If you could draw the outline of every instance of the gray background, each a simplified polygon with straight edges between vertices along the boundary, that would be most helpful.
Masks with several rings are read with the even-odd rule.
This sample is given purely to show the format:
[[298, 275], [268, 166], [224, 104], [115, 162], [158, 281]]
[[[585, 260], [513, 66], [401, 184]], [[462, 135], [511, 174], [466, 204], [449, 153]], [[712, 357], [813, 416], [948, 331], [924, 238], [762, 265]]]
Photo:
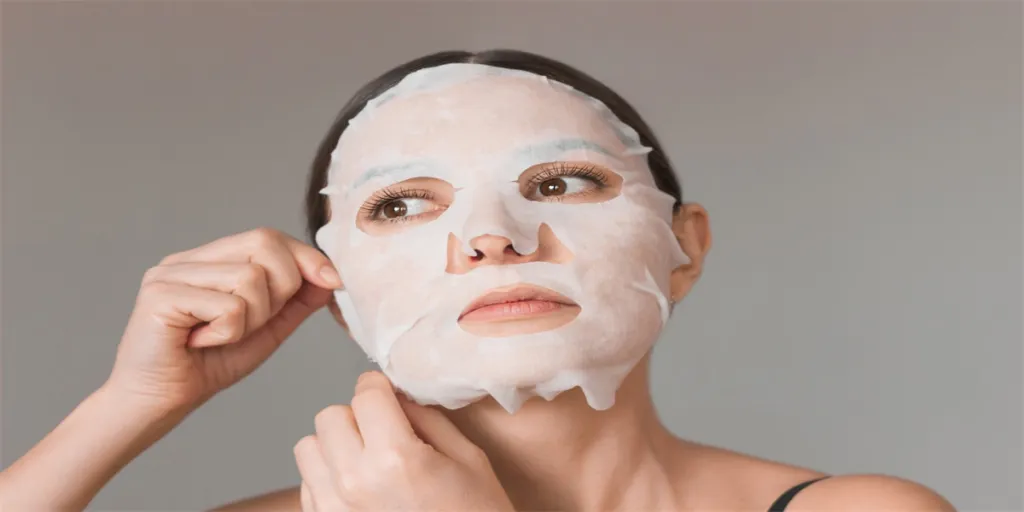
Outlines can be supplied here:
[[[665, 142], [684, 182], [686, 198], [708, 206], [716, 239], [704, 278], [674, 318], [654, 357], [655, 398], [666, 421], [681, 436], [832, 472], [881, 472], [913, 478], [935, 488], [964, 510], [1022, 509], [1021, 4], [973, 2], [538, 3], [231, 3], [79, 2], [4, 4], [2, 19], [3, 464], [19, 457], [105, 378], [143, 271], [166, 254], [264, 224], [301, 235], [301, 203], [307, 164], [338, 108], [359, 85], [395, 64], [437, 49], [513, 47], [544, 53], [589, 71], [631, 100]], [[324, 312], [313, 318], [255, 375], [211, 402], [117, 477], [93, 503], [96, 509], [196, 509], [298, 481], [290, 448], [311, 429], [315, 411], [350, 397], [355, 378], [368, 364]]]

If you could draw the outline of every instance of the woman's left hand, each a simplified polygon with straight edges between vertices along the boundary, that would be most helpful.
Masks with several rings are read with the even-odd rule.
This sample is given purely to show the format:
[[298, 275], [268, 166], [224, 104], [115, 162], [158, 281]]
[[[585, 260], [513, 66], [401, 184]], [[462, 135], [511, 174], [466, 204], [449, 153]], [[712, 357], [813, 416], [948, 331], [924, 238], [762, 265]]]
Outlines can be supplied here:
[[471, 442], [440, 411], [419, 405], [396, 395], [389, 380], [379, 372], [368, 372], [359, 378], [351, 406], [335, 405], [324, 409], [315, 418], [316, 434], [303, 438], [295, 447], [295, 456], [302, 479], [301, 496], [303, 512], [418, 510], [510, 511], [514, 509], [483, 451]]

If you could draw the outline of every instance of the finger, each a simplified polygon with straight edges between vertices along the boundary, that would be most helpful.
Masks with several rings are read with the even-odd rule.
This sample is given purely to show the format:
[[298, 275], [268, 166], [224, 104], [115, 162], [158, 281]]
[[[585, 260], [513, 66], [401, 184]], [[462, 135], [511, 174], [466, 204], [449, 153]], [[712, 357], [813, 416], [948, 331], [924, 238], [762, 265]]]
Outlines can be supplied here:
[[400, 405], [388, 378], [381, 373], [375, 371], [362, 374], [358, 380], [354, 397], [351, 404], [364, 445], [368, 448], [391, 447], [418, 440]]
[[191, 250], [169, 256], [162, 261], [161, 265], [192, 262], [253, 263], [263, 266], [266, 272], [269, 291], [271, 312], [275, 314], [283, 305], [300, 287], [303, 279], [296, 264], [287, 247], [283, 242], [284, 235], [270, 229], [259, 229], [222, 238], [210, 243]]
[[301, 508], [302, 512], [318, 512], [312, 499], [308, 485], [303, 481], [300, 487], [300, 500]]
[[302, 276], [307, 280], [329, 289], [341, 289], [344, 285], [340, 275], [329, 258], [317, 249], [290, 236], [285, 236], [284, 241], [294, 258]]
[[275, 343], [279, 344], [289, 337], [301, 323], [314, 313], [324, 307], [332, 297], [332, 291], [321, 288], [310, 283], [304, 283], [296, 293], [275, 316], [270, 319], [264, 327]]
[[317, 414], [314, 421], [321, 454], [334, 473], [336, 479], [342, 474], [353, 469], [363, 450], [363, 442], [351, 407], [340, 405], [332, 405]]
[[[143, 286], [140, 292], [136, 312], [160, 322], [164, 327], [189, 332], [187, 339], [190, 346], [201, 347], [229, 344], [241, 339], [245, 332], [246, 304], [241, 297], [227, 293], [180, 284], [155, 282]], [[204, 322], [208, 324], [195, 328]]]
[[399, 400], [407, 418], [419, 437], [439, 452], [457, 461], [470, 466], [482, 455], [482, 451], [474, 444], [439, 410], [417, 404], [405, 398]]
[[332, 291], [318, 287], [310, 283], [304, 283], [298, 292], [285, 305], [282, 309], [257, 331], [251, 334], [245, 343], [232, 345], [223, 348], [228, 352], [227, 356], [243, 367], [254, 367], [267, 358], [292, 334], [301, 323], [313, 313], [323, 307], [332, 295]]
[[264, 324], [270, 318], [271, 310], [269, 291], [265, 269], [259, 265], [247, 263], [186, 263], [161, 265], [148, 270], [142, 283], [159, 282], [185, 284], [193, 287], [210, 289], [237, 295], [246, 301], [246, 333], [253, 332]]
[[333, 289], [341, 286], [341, 281], [330, 261], [318, 250], [276, 230], [262, 228], [223, 238], [197, 248], [166, 257], [163, 263], [177, 263], [187, 261], [250, 262], [260, 264], [266, 268], [271, 294], [272, 311], [276, 312], [305, 280], [324, 288]]
[[303, 438], [295, 445], [294, 452], [296, 463], [304, 484], [308, 486], [313, 505], [318, 512], [341, 510], [342, 505], [335, 486], [331, 471], [322, 456], [317, 436], [311, 435]]

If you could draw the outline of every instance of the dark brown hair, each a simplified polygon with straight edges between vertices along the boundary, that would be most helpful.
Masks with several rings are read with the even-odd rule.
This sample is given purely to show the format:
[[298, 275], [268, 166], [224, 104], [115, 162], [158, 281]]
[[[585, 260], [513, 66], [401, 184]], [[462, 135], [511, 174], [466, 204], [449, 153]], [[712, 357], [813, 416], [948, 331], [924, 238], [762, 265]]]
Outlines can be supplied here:
[[306, 194], [307, 235], [315, 245], [315, 232], [328, 221], [327, 198], [319, 192], [326, 186], [331, 154], [349, 121], [361, 111], [367, 102], [396, 85], [407, 75], [418, 70], [453, 63], [474, 63], [530, 72], [567, 85], [602, 102], [622, 121], [638, 132], [641, 143], [653, 149], [648, 155], [649, 166], [657, 187], [675, 198], [677, 207], [682, 203], [682, 191], [667, 156], [651, 130], [631, 105], [609, 88], [594, 78], [566, 64], [538, 55], [516, 50], [497, 49], [481, 52], [449, 51], [436, 53], [413, 60], [392, 69], [365, 85], [344, 105], [319, 146], [312, 164]]

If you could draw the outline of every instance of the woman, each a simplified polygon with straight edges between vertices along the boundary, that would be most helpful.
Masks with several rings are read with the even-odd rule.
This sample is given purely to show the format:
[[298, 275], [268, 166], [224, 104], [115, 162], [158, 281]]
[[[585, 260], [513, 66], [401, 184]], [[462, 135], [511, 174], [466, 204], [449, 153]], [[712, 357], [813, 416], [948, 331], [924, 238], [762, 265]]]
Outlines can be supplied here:
[[[315, 417], [315, 432], [294, 446], [302, 485], [224, 506], [223, 510], [610, 510], [952, 510], [952, 506], [930, 489], [901, 479], [875, 475], [834, 476], [678, 439], [658, 421], [648, 385], [649, 349], [672, 306], [687, 294], [700, 275], [711, 241], [706, 212], [698, 205], [685, 202], [664, 151], [639, 115], [609, 88], [564, 64], [522, 52], [502, 50], [479, 53], [444, 52], [403, 64], [367, 85], [346, 105], [322, 143], [313, 164], [307, 200], [308, 230], [321, 251], [273, 230], [258, 229], [169, 256], [147, 272], [108, 381], [27, 454], [0, 474], [0, 495], [6, 510], [81, 509], [116, 472], [216, 393], [251, 373], [311, 314], [326, 305], [338, 321], [384, 370], [361, 376], [351, 404], [330, 406]], [[396, 154], [418, 157], [414, 164], [380, 158]]]

